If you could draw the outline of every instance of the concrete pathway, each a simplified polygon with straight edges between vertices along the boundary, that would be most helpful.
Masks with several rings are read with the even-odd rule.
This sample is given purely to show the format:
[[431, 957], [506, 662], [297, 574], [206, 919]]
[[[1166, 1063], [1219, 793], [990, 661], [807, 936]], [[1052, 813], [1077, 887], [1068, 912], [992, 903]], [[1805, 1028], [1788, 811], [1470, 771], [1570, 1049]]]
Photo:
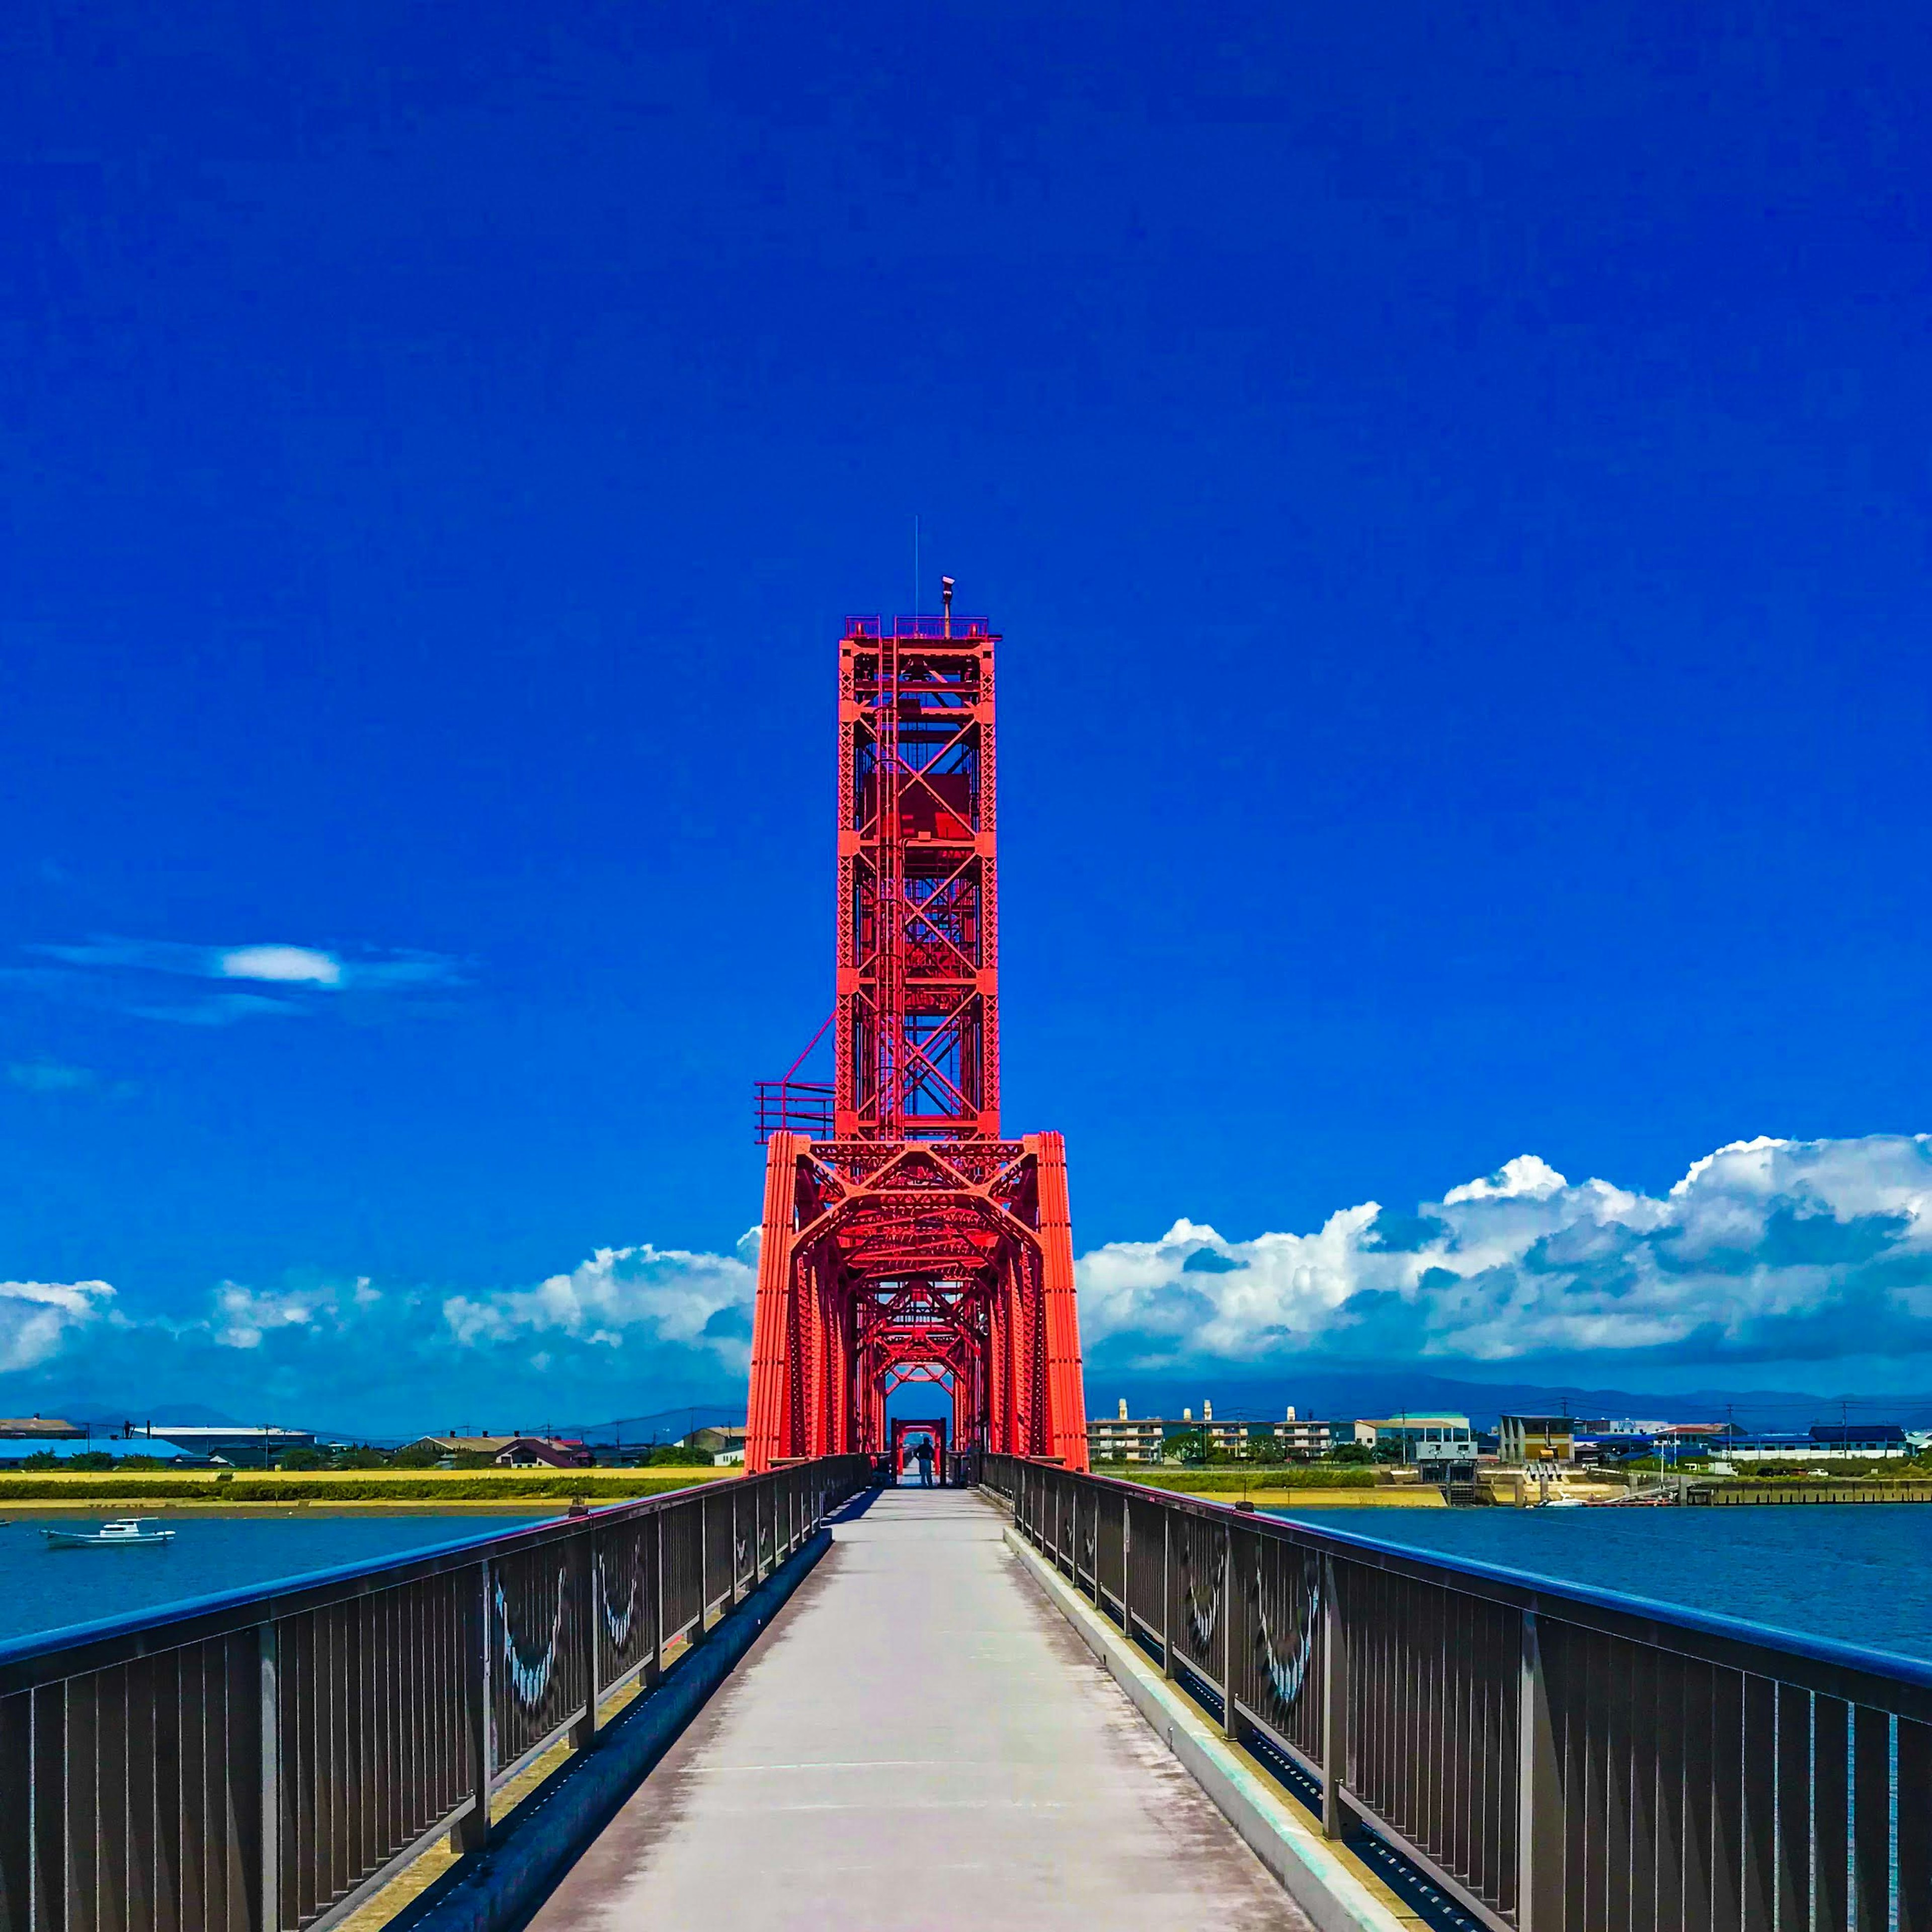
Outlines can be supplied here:
[[1166, 1750], [1002, 1544], [1000, 1516], [969, 1492], [899, 1488], [835, 1526], [835, 1544], [748, 1657], [532, 1921], [530, 1932], [639, 1932], [664, 1927], [764, 1932], [953, 1932], [980, 1926], [1006, 1932], [1180, 1932], [1311, 1931], [1303, 1916]]

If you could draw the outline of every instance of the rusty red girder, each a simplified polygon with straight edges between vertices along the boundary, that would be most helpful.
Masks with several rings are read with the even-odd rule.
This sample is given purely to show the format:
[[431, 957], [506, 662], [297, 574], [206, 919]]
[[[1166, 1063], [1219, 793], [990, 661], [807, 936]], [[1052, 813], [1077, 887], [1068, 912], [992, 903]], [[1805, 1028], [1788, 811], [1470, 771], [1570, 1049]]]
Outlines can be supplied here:
[[747, 1468], [755, 1472], [792, 1458], [888, 1448], [884, 1400], [903, 1382], [944, 1380], [952, 1389], [954, 1445], [1088, 1463], [1065, 1155], [1058, 1133], [1003, 1139], [1000, 1127], [994, 649], [998, 640], [984, 619], [951, 616], [950, 582], [944, 616], [848, 619], [841, 646], [837, 975], [830, 1086], [798, 1079], [804, 1054], [782, 1082], [760, 1083], [759, 1120], [768, 1162], [749, 1396]]

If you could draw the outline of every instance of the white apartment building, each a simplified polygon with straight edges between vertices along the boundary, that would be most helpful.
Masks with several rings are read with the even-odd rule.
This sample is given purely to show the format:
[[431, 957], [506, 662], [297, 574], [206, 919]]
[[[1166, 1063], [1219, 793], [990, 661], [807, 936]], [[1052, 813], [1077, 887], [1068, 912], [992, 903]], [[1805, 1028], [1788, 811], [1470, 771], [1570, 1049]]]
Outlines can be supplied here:
[[1216, 1450], [1241, 1458], [1251, 1454], [1254, 1438], [1271, 1436], [1290, 1455], [1318, 1455], [1327, 1450], [1332, 1437], [1327, 1422], [1298, 1419], [1293, 1406], [1288, 1408], [1285, 1420], [1275, 1424], [1215, 1418], [1211, 1400], [1204, 1400], [1198, 1422], [1191, 1406], [1184, 1408], [1180, 1418], [1131, 1418], [1124, 1398], [1115, 1416], [1089, 1418], [1088, 1426], [1090, 1456], [1095, 1460], [1151, 1464], [1162, 1461], [1168, 1444], [1180, 1437], [1201, 1436]]

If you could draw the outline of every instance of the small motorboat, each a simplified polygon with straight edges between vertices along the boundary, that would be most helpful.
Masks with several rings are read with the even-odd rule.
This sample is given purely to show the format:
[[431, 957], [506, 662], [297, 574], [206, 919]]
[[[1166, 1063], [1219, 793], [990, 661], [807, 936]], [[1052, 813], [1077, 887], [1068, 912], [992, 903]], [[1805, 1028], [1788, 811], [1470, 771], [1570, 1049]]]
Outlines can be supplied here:
[[146, 1520], [129, 1519], [109, 1520], [94, 1528], [73, 1529], [43, 1526], [42, 1532], [51, 1549], [159, 1546], [172, 1540], [176, 1533], [172, 1528], [158, 1528]]
[[1539, 1507], [1545, 1508], [1570, 1509], [1591, 1507], [1583, 1498], [1561, 1495], [1547, 1496]]

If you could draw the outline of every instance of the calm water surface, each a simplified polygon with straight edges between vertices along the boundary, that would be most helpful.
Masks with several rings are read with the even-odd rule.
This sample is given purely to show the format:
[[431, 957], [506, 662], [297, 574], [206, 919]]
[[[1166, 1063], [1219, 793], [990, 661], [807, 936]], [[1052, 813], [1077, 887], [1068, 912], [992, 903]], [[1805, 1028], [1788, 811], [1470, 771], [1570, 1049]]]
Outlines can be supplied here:
[[144, 1609], [186, 1598], [256, 1585], [338, 1564], [367, 1562], [475, 1536], [484, 1536], [558, 1514], [558, 1511], [382, 1516], [304, 1513], [298, 1516], [184, 1514], [159, 1520], [178, 1533], [166, 1546], [115, 1550], [52, 1550], [39, 1532], [42, 1522], [83, 1528], [102, 1520], [66, 1515], [0, 1520], [0, 1640]]
[[1839, 1505], [1638, 1510], [1516, 1510], [1506, 1508], [1274, 1511], [1319, 1528], [1337, 1528], [1433, 1554], [1480, 1561], [1932, 1660], [1932, 1504]]
[[[1468, 1558], [1932, 1659], [1932, 1505], [1842, 1505], [1687, 1510], [1522, 1511], [1507, 1510], [1309, 1511], [1298, 1520], [1432, 1553]], [[177, 1538], [163, 1549], [51, 1552], [38, 1532], [40, 1522], [76, 1522], [73, 1516], [0, 1520], [0, 1639], [463, 1539], [555, 1515], [535, 1511], [484, 1516], [179, 1516], [168, 1520]]]

